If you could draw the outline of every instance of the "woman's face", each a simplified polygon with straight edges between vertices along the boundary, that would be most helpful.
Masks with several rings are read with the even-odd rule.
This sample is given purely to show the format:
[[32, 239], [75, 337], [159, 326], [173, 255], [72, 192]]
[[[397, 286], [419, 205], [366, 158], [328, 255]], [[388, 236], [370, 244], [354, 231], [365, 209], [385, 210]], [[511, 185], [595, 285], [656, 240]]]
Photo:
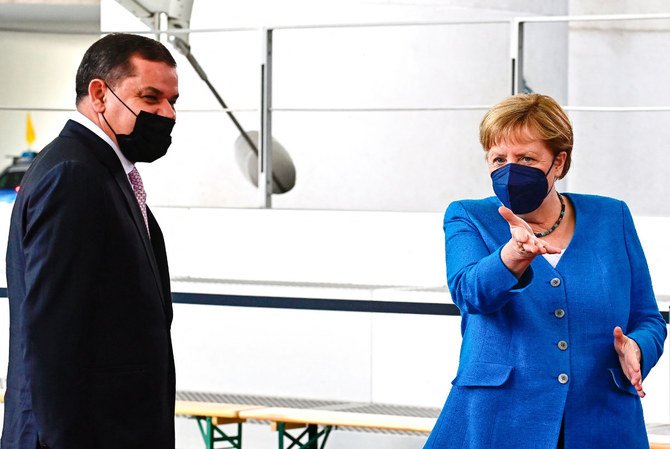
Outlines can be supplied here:
[[566, 155], [563, 151], [557, 156], [555, 162], [553, 153], [545, 143], [539, 140], [504, 141], [491, 147], [487, 153], [486, 157], [488, 166], [489, 174], [505, 165], [509, 163], [514, 163], [528, 166], [540, 169], [546, 174], [554, 161], [554, 165], [548, 175], [549, 179], [558, 178], [561, 174]]

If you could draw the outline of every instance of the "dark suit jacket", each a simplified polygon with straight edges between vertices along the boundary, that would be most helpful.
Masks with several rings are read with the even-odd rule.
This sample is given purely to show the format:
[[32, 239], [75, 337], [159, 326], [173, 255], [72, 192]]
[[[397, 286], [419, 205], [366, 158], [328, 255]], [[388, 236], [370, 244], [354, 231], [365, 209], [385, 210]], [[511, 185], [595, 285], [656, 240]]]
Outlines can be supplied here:
[[130, 184], [118, 158], [110, 146], [82, 125], [70, 120], [59, 136], [41, 152], [25, 176], [13, 210], [7, 256], [7, 276], [10, 307], [10, 347], [2, 449], [34, 449], [38, 444], [53, 449], [174, 449], [174, 415], [175, 381], [170, 329], [172, 311], [167, 262], [162, 232], [149, 210], [150, 239]]

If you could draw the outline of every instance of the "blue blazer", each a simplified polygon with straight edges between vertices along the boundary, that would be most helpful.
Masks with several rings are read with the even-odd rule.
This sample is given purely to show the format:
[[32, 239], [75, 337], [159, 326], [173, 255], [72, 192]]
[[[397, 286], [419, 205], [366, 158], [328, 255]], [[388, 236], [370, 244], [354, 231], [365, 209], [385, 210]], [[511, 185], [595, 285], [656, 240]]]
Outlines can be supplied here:
[[117, 156], [109, 145], [82, 125], [69, 120], [59, 136], [40, 153], [25, 176], [12, 213], [6, 265], [10, 314], [9, 363], [1, 449], [34, 449], [38, 447], [55, 449], [174, 449], [174, 420], [175, 376], [170, 331], [172, 312], [166, 252], [160, 228], [149, 211], [150, 238], [127, 177]]
[[613, 344], [613, 328], [618, 326], [639, 344], [643, 356], [642, 373], [645, 377], [661, 356], [666, 335], [666, 325], [657, 307], [646, 262], [628, 207], [621, 201], [598, 196], [566, 194], [574, 206], [576, 221], [574, 236], [554, 269], [542, 256], [536, 257], [521, 279], [517, 279], [501, 261], [500, 250], [510, 237], [509, 225], [498, 213], [499, 201], [495, 198], [454, 202], [447, 209], [444, 221], [448, 285], [453, 299], [462, 313], [462, 344], [458, 371], [448, 398], [424, 449], [501, 449], [552, 449], [556, 446], [561, 423], [564, 418], [566, 449], [605, 448], [649, 449], [640, 398], [621, 370]]

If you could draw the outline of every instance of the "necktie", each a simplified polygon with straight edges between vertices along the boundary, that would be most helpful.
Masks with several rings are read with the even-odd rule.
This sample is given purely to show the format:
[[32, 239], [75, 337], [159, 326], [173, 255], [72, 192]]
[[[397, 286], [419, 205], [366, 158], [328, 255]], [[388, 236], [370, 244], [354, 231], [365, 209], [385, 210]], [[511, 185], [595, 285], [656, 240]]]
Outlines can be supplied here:
[[148, 223], [148, 219], [146, 207], [146, 193], [144, 189], [142, 180], [138, 170], [135, 166], [128, 174], [128, 176], [143, 217], [147, 231], [149, 231]]

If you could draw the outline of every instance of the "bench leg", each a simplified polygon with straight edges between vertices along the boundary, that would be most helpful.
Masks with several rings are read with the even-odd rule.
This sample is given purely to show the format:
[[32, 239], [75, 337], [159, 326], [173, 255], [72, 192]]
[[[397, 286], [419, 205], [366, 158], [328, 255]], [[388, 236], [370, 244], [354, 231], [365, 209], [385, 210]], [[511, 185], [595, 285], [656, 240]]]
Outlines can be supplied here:
[[[324, 449], [329, 435], [332, 429], [332, 426], [325, 426], [320, 431], [317, 425], [313, 424], [308, 425], [306, 429], [296, 436], [289, 434], [284, 423], [277, 423], [279, 449], [284, 449], [285, 447], [285, 440], [290, 441], [290, 445], [286, 449], [292, 449], [296, 447], [300, 449]], [[319, 438], [323, 437], [321, 444], [319, 447]]]
[[[237, 423], [237, 435], [227, 435], [218, 425], [214, 425], [211, 417], [195, 417], [205, 444], [205, 449], [241, 449], [242, 445], [242, 423]], [[229, 446], [215, 446], [219, 442], [225, 442], [229, 444]]]
[[308, 442], [305, 446], [306, 449], [318, 449], [318, 439], [319, 435], [318, 432], [318, 428], [315, 424], [311, 424], [307, 426], [308, 434]]

